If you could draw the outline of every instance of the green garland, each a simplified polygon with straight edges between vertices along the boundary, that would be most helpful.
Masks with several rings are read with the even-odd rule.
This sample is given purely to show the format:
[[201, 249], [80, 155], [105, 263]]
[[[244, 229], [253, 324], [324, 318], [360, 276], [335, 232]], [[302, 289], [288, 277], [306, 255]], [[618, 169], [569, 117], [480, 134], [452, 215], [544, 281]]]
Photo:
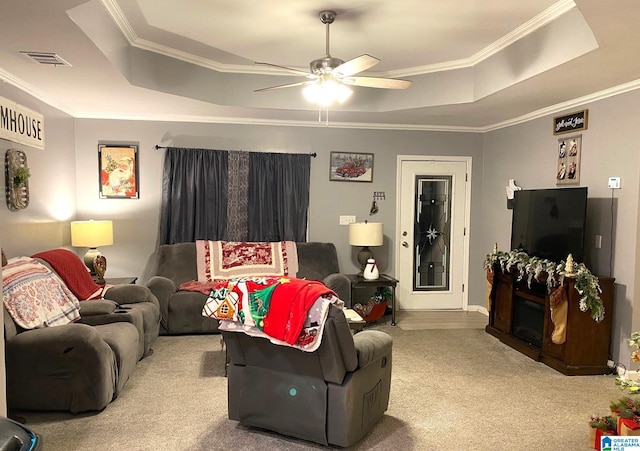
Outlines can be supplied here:
[[[521, 281], [526, 277], [529, 288], [534, 279], [538, 281], [541, 274], [546, 272], [547, 276], [546, 285], [549, 293], [553, 288], [563, 284], [564, 278], [565, 260], [558, 263], [532, 256], [522, 251], [515, 250], [507, 252], [499, 251], [486, 255], [483, 266], [485, 270], [494, 268], [498, 265], [503, 272], [517, 271], [518, 276], [517, 280]], [[581, 297], [579, 304], [580, 310], [584, 312], [589, 311], [591, 316], [597, 323], [604, 319], [604, 307], [599, 295], [602, 291], [597, 278], [586, 267], [583, 263], [574, 263], [575, 281], [574, 287]]]

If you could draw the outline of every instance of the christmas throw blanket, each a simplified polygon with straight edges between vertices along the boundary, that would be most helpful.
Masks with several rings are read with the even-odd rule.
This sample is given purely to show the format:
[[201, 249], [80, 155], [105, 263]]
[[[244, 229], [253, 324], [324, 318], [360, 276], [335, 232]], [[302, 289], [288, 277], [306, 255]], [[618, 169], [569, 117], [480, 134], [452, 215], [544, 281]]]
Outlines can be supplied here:
[[218, 284], [210, 294], [203, 309], [202, 315], [220, 320], [219, 330], [243, 332], [249, 335], [268, 338], [275, 344], [288, 345], [310, 352], [316, 350], [320, 344], [323, 330], [330, 304], [342, 305], [336, 294], [320, 282], [284, 277], [265, 276], [230, 280]]
[[291, 241], [273, 242], [240, 242], [196, 240], [196, 252], [198, 280], [188, 281], [180, 285], [179, 289], [185, 291], [197, 291], [207, 295], [219, 284], [227, 280], [242, 277], [273, 276], [282, 276], [295, 275], [298, 271], [298, 264], [296, 243]]
[[78, 300], [64, 284], [49, 268], [32, 258], [26, 257], [20, 257], [9, 260], [7, 265], [2, 268], [3, 284], [3, 302], [7, 311], [18, 325], [25, 329], [30, 329], [68, 324], [80, 318]]
[[102, 287], [94, 282], [85, 265], [75, 253], [65, 249], [55, 249], [41, 252], [32, 256], [34, 258], [39, 258], [47, 262], [56, 272], [75, 296], [80, 300], [99, 299], [109, 287]]

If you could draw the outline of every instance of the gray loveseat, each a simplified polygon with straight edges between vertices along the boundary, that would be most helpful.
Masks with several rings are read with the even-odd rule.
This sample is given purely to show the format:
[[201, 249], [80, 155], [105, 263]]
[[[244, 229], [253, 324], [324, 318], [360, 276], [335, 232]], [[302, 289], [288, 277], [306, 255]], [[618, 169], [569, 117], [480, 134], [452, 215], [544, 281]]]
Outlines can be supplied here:
[[107, 299], [80, 301], [80, 321], [63, 325], [25, 330], [16, 324], [7, 310], [3, 308], [7, 401], [8, 409], [81, 412], [102, 410], [119, 395], [135, 369], [138, 360], [149, 354], [159, 330], [159, 312], [157, 300], [147, 287], [139, 285], [116, 285], [105, 293]]
[[272, 344], [268, 339], [253, 337], [241, 332], [221, 331], [231, 360], [228, 370], [228, 417], [245, 425], [269, 430], [326, 445], [351, 446], [366, 435], [387, 410], [390, 391], [392, 364], [392, 338], [386, 333], [375, 330], [368, 330], [352, 335], [343, 311], [331, 305], [319, 348], [313, 352], [305, 352], [291, 347]]
[[[208, 296], [198, 292], [178, 290], [182, 283], [197, 279], [196, 246], [194, 242], [161, 245], [157, 252], [157, 273], [146, 284], [159, 301], [161, 314], [161, 325], [160, 334], [190, 334], [213, 333], [218, 331], [218, 320], [202, 317], [202, 309]], [[297, 243], [299, 270], [295, 277], [321, 281], [336, 293], [346, 304], [350, 306], [350, 281], [344, 274], [340, 274], [335, 246], [331, 243], [309, 242], [311, 243]]]

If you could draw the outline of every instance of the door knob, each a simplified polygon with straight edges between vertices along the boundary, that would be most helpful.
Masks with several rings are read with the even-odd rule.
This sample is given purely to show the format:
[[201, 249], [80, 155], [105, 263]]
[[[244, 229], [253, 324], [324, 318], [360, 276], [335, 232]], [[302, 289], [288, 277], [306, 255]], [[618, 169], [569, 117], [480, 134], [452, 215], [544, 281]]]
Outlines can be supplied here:
[[402, 246], [406, 248], [410, 247], [409, 246], [407, 242], [405, 240], [403, 243], [402, 241]]

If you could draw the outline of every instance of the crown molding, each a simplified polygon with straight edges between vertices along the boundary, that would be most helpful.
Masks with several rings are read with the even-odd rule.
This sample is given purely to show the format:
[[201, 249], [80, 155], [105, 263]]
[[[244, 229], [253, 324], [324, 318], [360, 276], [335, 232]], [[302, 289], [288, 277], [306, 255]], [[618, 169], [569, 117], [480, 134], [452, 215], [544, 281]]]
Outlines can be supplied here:
[[557, 104], [502, 122], [478, 129], [478, 131], [484, 132], [488, 132], [515, 125], [543, 117], [556, 114], [568, 109], [581, 107], [587, 104], [635, 90], [640, 89], [640, 79], [635, 80], [627, 83], [593, 93], [561, 103]]
[[[475, 54], [467, 58], [432, 64], [375, 73], [379, 76], [395, 78], [422, 75], [431, 73], [472, 67], [503, 50], [524, 37], [555, 20], [577, 6], [573, 0], [560, 0], [536, 16]], [[131, 46], [170, 57], [203, 67], [221, 72], [264, 75], [296, 76], [295, 75], [264, 66], [227, 64], [199, 56], [144, 39], [139, 37], [129, 22], [116, 0], [100, 0]], [[303, 68], [292, 67], [306, 72], [307, 67]]]
[[43, 91], [36, 87], [7, 72], [0, 67], [0, 80], [9, 84], [19, 89], [42, 102], [75, 118], [79, 112], [75, 109], [66, 104], [60, 102], [48, 95]]

